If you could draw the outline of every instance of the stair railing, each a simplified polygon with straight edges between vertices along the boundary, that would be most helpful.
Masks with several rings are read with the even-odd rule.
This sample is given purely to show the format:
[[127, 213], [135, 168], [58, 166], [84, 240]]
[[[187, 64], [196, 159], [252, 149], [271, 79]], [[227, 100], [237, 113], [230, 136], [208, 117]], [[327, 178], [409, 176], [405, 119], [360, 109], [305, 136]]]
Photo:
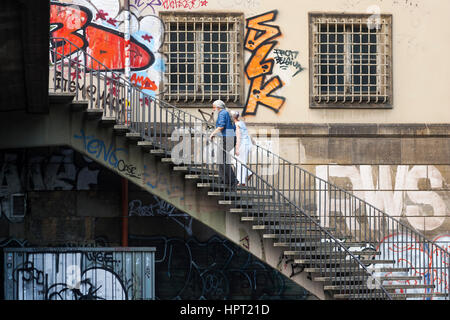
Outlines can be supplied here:
[[[233, 164], [254, 173], [245, 188], [235, 186], [225, 180], [225, 171], [231, 174], [232, 167], [216, 165], [223, 155], [223, 149], [218, 141], [209, 141], [207, 132], [212, 127], [203, 120], [196, 117], [155, 97], [146, 94], [132, 84], [119, 73], [109, 70], [100, 62], [66, 39], [52, 37], [50, 53], [51, 66], [50, 87], [55, 92], [72, 92], [75, 96], [75, 101], [88, 101], [88, 110], [103, 110], [105, 118], [113, 117], [120, 123], [141, 134], [142, 138], [173, 157], [170, 151], [183, 146], [189, 152], [179, 153], [180, 163], [184, 165], [189, 173], [196, 173], [202, 185], [209, 184], [213, 193], [221, 197], [224, 202], [247, 213], [247, 219], [254, 221], [292, 251], [296, 252], [294, 263], [306, 266], [342, 284], [335, 292], [339, 294], [355, 293], [350, 297], [390, 299], [390, 295], [372, 273], [370, 261], [364, 264], [361, 257], [353, 254], [350, 249], [380, 251], [382, 256], [374, 256], [369, 259], [393, 260], [399, 265], [427, 278], [436, 287], [431, 292], [448, 293], [448, 268], [450, 259], [447, 252], [414, 230], [351, 194], [315, 176], [264, 148], [255, 144], [247, 165], [232, 155], [228, 156]], [[345, 281], [346, 275], [362, 273], [358, 281]], [[388, 267], [381, 265], [377, 274], [384, 276], [389, 275]]]

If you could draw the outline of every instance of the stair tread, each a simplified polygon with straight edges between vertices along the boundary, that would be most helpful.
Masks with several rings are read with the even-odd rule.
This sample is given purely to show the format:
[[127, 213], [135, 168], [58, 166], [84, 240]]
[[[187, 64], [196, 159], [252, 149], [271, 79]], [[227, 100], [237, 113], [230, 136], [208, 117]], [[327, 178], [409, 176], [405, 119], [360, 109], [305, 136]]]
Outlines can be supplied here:
[[[336, 262], [341, 262], [341, 264], [345, 264], [346, 263], [353, 262], [352, 261], [349, 255], [347, 259], [332, 258], [328, 258], [325, 260], [321, 260], [320, 264], [329, 264], [338, 265], [340, 264]], [[374, 264], [396, 264], [395, 260], [373, 260], [359, 259], [360, 262], [365, 265]], [[307, 264], [316, 259], [294, 259], [294, 263], [301, 264]], [[316, 264], [319, 264], [319, 263], [316, 262]]]
[[[290, 243], [291, 246], [302, 247], [309, 247], [307, 248], [313, 247], [315, 248], [323, 246], [328, 248], [330, 244], [330, 242], [320, 241], [316, 242], [300, 243]], [[339, 242], [341, 245], [347, 248], [356, 247], [364, 247], [369, 244], [368, 243], [360, 242], [342, 242]], [[335, 243], [335, 247], [338, 247], [338, 245], [336, 241]], [[345, 237], [339, 237], [338, 238], [342, 239]], [[327, 228], [323, 228], [326, 229], [327, 231]]]
[[[275, 217], [278, 219], [273, 218], [273, 219], [269, 217], [269, 218], [264, 219], [257, 217], [241, 217], [241, 221], [250, 222], [257, 222], [259, 221], [268, 223], [285, 222], [289, 221], [290, 217]], [[302, 217], [297, 217], [293, 219], [292, 218], [291, 222], [294, 222], [303, 224], [314, 225], [314, 222], [309, 219], [310, 218]]]
[[[383, 285], [384, 289], [389, 290], [406, 289], [404, 290], [413, 289], [423, 289], [434, 288], [434, 285], [410, 285], [407, 284], [403, 285], [394, 285], [396, 286], [388, 285]], [[339, 290], [346, 291], [351, 290], [352, 285], [340, 286], [342, 285], [325, 285], [323, 290]], [[371, 290], [368, 288], [359, 288], [357, 287], [362, 285], [358, 284], [355, 284], [353, 290], [357, 289], [361, 290]], [[382, 290], [379, 288], [375, 289], [373, 290]]]
[[189, 175], [185, 175], [185, 179], [198, 180], [203, 180], [215, 178], [219, 178], [219, 175], [209, 175], [207, 176], [195, 174], [187, 174]]
[[129, 131], [130, 129], [128, 125], [118, 124], [116, 124], [113, 129], [116, 130], [120, 130]]
[[[350, 277], [342, 276], [344, 277], [337, 276], [335, 277], [316, 277], [312, 280], [322, 282], [340, 282], [357, 281], [361, 280], [362, 281], [366, 281], [368, 277], [363, 277], [359, 278], [354, 276]], [[420, 280], [424, 279], [420, 276], [387, 276], [383, 277], [374, 277], [378, 280], [381, 281], [407, 281]]]
[[449, 295], [448, 293], [444, 293], [437, 292], [433, 293], [394, 293], [390, 294], [392, 298], [425, 298], [430, 297], [428, 298], [439, 297], [449, 297]]
[[72, 111], [83, 111], [87, 109], [89, 104], [89, 101], [87, 100], [75, 100], [70, 102], [70, 106]]
[[[265, 214], [268, 215], [273, 215], [278, 214], [282, 215], [303, 216], [307, 217], [296, 210], [284, 210], [286, 211], [278, 210], [274, 210], [270, 203], [266, 206], [270, 208], [268, 209], [264, 209], [260, 208], [256, 209], [246, 208], [232, 208], [230, 209], [230, 213], [246, 213], [250, 214], [255, 213], [259, 215]], [[316, 218], [316, 222], [320, 220]]]
[[74, 93], [58, 92], [49, 92], [49, 102], [52, 104], [65, 104], [72, 103], [76, 95]]
[[213, 191], [209, 191], [208, 194], [208, 196], [217, 196], [230, 197], [249, 198], [273, 198], [273, 195], [271, 194], [256, 194], [240, 192], [229, 192]]
[[[339, 255], [343, 256], [348, 255], [348, 252], [344, 251], [325, 252], [321, 252], [318, 250], [316, 251], [285, 251], [284, 254], [287, 255], [301, 255], [305, 256], [308, 255], [312, 256], [317, 255], [323, 256], [334, 255], [339, 256]], [[356, 256], [368, 256], [381, 255], [381, 252], [377, 252], [359, 251], [348, 251], [352, 254]]]
[[[430, 297], [428, 298], [439, 297], [448, 297], [449, 295], [450, 294], [442, 293], [409, 293], [403, 294], [389, 293], [389, 294], [393, 299], [408, 298], [425, 298]], [[360, 294], [352, 294], [348, 293], [350, 294], [334, 294], [333, 297], [337, 299], [360, 298], [358, 299], [365, 298], [366, 298], [366, 295], [362, 293]]]
[[[229, 188], [230, 187], [224, 184], [205, 183], [197, 183], [197, 187], [200, 188], [210, 188], [214, 190], [215, 189], [225, 189], [225, 190]], [[255, 190], [257, 189], [255, 187], [241, 186], [236, 186], [237, 190], [246, 190], [250, 191]], [[230, 211], [232, 210], [234, 209], [230, 209]]]
[[[357, 269], [355, 268], [360, 266], [358, 265], [354, 265], [350, 271], [349, 266], [346, 268], [339, 267], [333, 268], [305, 268], [304, 271], [310, 273], [331, 273], [335, 272], [344, 273], [357, 273], [355, 272], [367, 274], [366, 270], [365, 270], [361, 268]], [[383, 268], [371, 268], [370, 271], [373, 272], [409, 272], [409, 268], [387, 268], [381, 267]]]
[[149, 147], [153, 146], [153, 143], [151, 141], [145, 140], [141, 140], [143, 141], [138, 141], [137, 144], [138, 146], [145, 147]]

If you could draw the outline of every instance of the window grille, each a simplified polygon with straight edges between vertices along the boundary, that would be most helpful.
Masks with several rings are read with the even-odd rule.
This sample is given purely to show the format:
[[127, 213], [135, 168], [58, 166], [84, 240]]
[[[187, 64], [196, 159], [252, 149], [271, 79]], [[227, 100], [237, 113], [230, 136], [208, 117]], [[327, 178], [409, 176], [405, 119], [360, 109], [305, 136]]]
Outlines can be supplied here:
[[165, 27], [165, 36], [163, 50], [167, 60], [164, 81], [164, 89], [163, 96], [166, 101], [177, 103], [210, 103], [215, 100], [220, 99], [226, 102], [240, 103], [242, 95], [242, 73], [243, 65], [242, 26], [243, 18], [242, 14], [216, 15], [182, 14], [172, 13], [168, 14], [160, 13]]
[[387, 15], [375, 16], [363, 15], [336, 15], [310, 14], [310, 33], [312, 41], [311, 48], [312, 63], [311, 70], [311, 107], [391, 107], [392, 100], [392, 17]]

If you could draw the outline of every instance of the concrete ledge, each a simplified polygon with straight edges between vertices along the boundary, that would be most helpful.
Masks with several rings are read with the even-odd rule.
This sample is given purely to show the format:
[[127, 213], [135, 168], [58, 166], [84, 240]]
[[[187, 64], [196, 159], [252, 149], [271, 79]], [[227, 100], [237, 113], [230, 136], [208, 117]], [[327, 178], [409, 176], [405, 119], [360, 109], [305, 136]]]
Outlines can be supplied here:
[[252, 123], [248, 122], [248, 127], [254, 130], [267, 129], [270, 136], [270, 129], [278, 129], [280, 137], [450, 137], [450, 123], [434, 124], [419, 123], [415, 124], [400, 123], [392, 124], [374, 124], [366, 123], [344, 124], [315, 124], [307, 123], [291, 124], [269, 123]]

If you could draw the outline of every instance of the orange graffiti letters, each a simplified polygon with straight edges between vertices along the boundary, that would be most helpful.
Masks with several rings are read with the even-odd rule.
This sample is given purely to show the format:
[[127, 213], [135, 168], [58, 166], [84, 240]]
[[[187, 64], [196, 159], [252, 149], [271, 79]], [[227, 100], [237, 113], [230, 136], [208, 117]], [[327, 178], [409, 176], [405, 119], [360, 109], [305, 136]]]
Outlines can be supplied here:
[[252, 54], [245, 68], [246, 77], [250, 80], [250, 88], [243, 114], [246, 115], [255, 115], [259, 104], [271, 108], [274, 112], [278, 112], [285, 102], [285, 98], [273, 95], [271, 94], [284, 86], [279, 76], [275, 76], [265, 81], [267, 75], [272, 75], [274, 63], [274, 58], [268, 58], [268, 56], [278, 42], [273, 40], [280, 36], [281, 32], [278, 26], [270, 25], [266, 23], [276, 20], [277, 11], [276, 10], [251, 18], [247, 19], [247, 32], [245, 38], [245, 49], [251, 52]]

